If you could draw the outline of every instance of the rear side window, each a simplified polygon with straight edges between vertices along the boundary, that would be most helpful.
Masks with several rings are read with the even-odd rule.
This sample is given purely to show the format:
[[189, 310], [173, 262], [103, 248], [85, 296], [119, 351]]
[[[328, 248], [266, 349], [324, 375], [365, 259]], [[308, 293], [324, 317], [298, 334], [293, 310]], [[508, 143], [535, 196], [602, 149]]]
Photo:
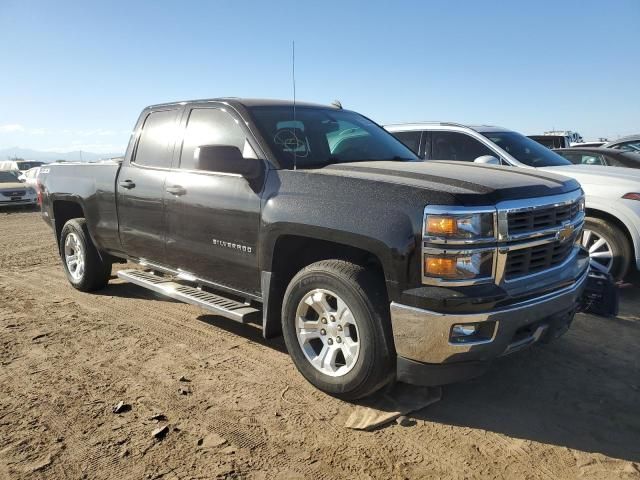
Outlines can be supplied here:
[[582, 163], [582, 159], [580, 154], [579, 153], [569, 152], [565, 152], [560, 150], [555, 152], [560, 155], [574, 164], [580, 164]]
[[138, 144], [134, 160], [136, 164], [147, 166], [170, 168], [171, 164], [172, 148], [175, 139], [177, 110], [165, 110], [150, 113], [145, 120]]
[[473, 161], [480, 156], [489, 155], [497, 157], [497, 154], [493, 152], [482, 143], [468, 135], [456, 132], [446, 132], [434, 131], [432, 134], [432, 160], [440, 160]]
[[581, 155], [581, 164], [588, 165], [606, 165], [606, 164], [602, 155], [591, 153], [586, 153]]
[[190, 113], [186, 128], [180, 159], [180, 169], [195, 170], [194, 152], [197, 147], [205, 145], [222, 145], [235, 146], [242, 152], [245, 158], [256, 158], [255, 154], [246, 139], [244, 132], [238, 123], [229, 113], [217, 108], [203, 108], [199, 109], [193, 109]]
[[418, 154], [421, 134], [421, 131], [409, 131], [405, 132], [392, 132], [392, 135], [395, 137], [415, 153]]

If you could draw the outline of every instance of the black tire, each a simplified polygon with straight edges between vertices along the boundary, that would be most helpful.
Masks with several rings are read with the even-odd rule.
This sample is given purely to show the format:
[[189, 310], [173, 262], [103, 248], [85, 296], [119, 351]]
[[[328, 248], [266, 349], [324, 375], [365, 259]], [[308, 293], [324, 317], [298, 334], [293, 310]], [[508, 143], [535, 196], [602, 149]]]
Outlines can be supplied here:
[[[64, 270], [69, 281], [73, 287], [81, 291], [88, 292], [98, 290], [106, 286], [110, 277], [112, 264], [108, 261], [103, 261], [98, 251], [92, 241], [87, 229], [85, 218], [76, 218], [67, 221], [62, 230], [60, 238], [60, 253]], [[79, 276], [72, 274], [66, 260], [65, 247], [67, 238], [70, 234], [74, 234], [79, 241], [84, 252], [84, 267], [83, 271]]]
[[[389, 317], [389, 305], [382, 275], [376, 271], [368, 270], [361, 266], [343, 260], [325, 260], [307, 266], [295, 275], [285, 292], [282, 311], [282, 331], [289, 354], [300, 373], [312, 384], [319, 389], [329, 394], [345, 400], [354, 400], [371, 394], [393, 380], [395, 373], [395, 355]], [[298, 340], [296, 326], [296, 315], [298, 304], [314, 289], [321, 289], [335, 292], [348, 306], [357, 322], [359, 353], [350, 371], [338, 377], [328, 375], [315, 368], [306, 357]]]
[[612, 275], [615, 280], [622, 280], [628, 271], [632, 261], [632, 249], [625, 233], [619, 227], [612, 223], [596, 217], [586, 217], [584, 229], [592, 231], [608, 242], [611, 247], [613, 260], [609, 273]]

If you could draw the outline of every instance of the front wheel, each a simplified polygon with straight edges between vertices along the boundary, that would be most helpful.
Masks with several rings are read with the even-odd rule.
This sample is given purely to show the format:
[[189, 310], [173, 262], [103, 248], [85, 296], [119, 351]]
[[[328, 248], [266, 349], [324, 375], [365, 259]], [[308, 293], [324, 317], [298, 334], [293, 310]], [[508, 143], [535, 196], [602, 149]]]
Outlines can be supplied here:
[[374, 271], [367, 271], [364, 267], [340, 260], [326, 260], [309, 265], [294, 276], [287, 289], [283, 300], [282, 329], [288, 351], [300, 373], [317, 388], [337, 397], [350, 400], [367, 396], [383, 386], [393, 378], [394, 352], [389, 320], [389, 308], [383, 281]]
[[68, 279], [74, 288], [86, 292], [98, 290], [106, 286], [110, 277], [112, 264], [103, 260], [92, 241], [87, 228], [85, 219], [81, 218], [68, 220], [62, 230], [60, 240], [60, 252], [64, 269]]
[[598, 271], [611, 274], [615, 280], [622, 280], [627, 272], [632, 260], [632, 250], [625, 234], [615, 225], [611, 223], [595, 217], [586, 217], [581, 244], [589, 251], [591, 267]]

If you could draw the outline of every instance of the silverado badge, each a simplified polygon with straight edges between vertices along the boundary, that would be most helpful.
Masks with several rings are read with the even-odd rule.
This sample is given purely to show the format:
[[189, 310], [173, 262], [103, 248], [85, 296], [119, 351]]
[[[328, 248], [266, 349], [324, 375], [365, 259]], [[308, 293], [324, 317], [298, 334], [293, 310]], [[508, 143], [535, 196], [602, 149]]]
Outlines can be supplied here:
[[574, 231], [574, 227], [571, 225], [564, 225], [556, 234], [556, 239], [560, 242], [562, 243], [570, 239], [573, 235]]

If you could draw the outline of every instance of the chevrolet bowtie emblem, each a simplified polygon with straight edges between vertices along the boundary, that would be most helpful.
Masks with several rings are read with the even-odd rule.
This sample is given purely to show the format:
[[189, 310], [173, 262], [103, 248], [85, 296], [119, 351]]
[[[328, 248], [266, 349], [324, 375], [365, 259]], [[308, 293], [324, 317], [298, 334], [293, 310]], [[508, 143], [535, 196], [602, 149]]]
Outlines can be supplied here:
[[571, 225], [566, 225], [556, 233], [556, 239], [562, 243], [570, 239], [573, 235], [574, 231], [574, 227]]

